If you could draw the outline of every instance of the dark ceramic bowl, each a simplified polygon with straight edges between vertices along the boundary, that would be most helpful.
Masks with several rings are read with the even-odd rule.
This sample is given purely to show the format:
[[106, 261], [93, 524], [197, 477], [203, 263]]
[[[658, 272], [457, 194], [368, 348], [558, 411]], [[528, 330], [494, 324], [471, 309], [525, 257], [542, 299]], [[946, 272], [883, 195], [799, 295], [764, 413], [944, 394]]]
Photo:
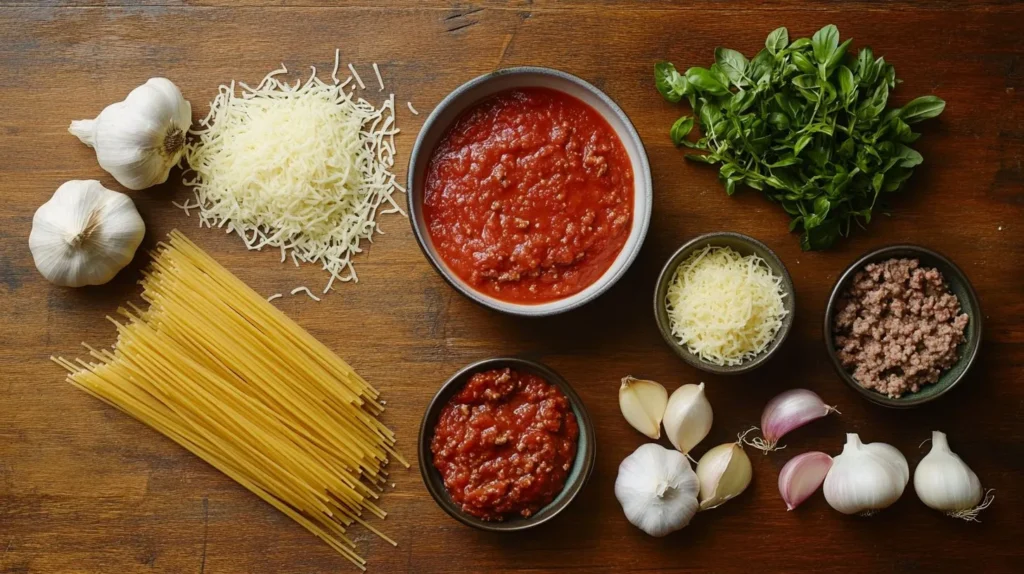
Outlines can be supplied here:
[[[542, 363], [518, 358], [492, 358], [470, 364], [456, 373], [444, 384], [431, 401], [422, 420], [418, 441], [418, 451], [421, 475], [429, 492], [439, 506], [455, 519], [467, 525], [484, 530], [498, 532], [519, 531], [534, 527], [549, 521], [569, 505], [586, 484], [594, 468], [596, 457], [596, 439], [593, 425], [583, 402], [566, 380]], [[473, 374], [483, 371], [507, 367], [536, 375], [560, 389], [569, 400], [579, 427], [576, 456], [562, 491], [546, 506], [528, 518], [510, 517], [503, 521], [485, 521], [465, 513], [449, 497], [441, 476], [433, 464], [433, 455], [430, 447], [438, 417], [451, 398], [465, 385]]]
[[[832, 363], [844, 382], [871, 402], [894, 408], [908, 408], [929, 402], [948, 392], [962, 379], [974, 362], [980, 346], [983, 319], [977, 296], [971, 284], [962, 270], [946, 257], [929, 249], [912, 245], [895, 245], [870, 252], [856, 261], [843, 272], [832, 291], [826, 309], [823, 324], [825, 345]], [[873, 390], [862, 387], [842, 366], [837, 355], [832, 331], [833, 319], [840, 296], [847, 288], [856, 273], [869, 263], [887, 260], [892, 258], [917, 258], [923, 266], [938, 269], [942, 274], [949, 289], [959, 300], [962, 311], [970, 316], [965, 333], [966, 341], [957, 348], [959, 359], [954, 366], [945, 372], [936, 383], [921, 388], [918, 392], [906, 394], [898, 398], [891, 398]]]
[[[785, 266], [775, 253], [760, 241], [742, 234], [731, 232], [716, 232], [700, 236], [686, 243], [672, 255], [663, 268], [657, 282], [654, 298], [654, 312], [658, 327], [666, 343], [686, 362], [692, 366], [709, 373], [728, 375], [750, 372], [762, 365], [772, 357], [785, 340], [792, 326], [795, 312], [795, 292], [791, 277]], [[673, 335], [665, 302], [668, 290], [678, 266], [692, 254], [708, 245], [720, 247], [729, 247], [744, 256], [755, 254], [765, 261], [774, 274], [782, 279], [782, 284], [786, 295], [782, 300], [787, 313], [778, 332], [766, 349], [756, 356], [736, 366], [720, 366], [704, 361], [681, 345]]]
[[[626, 114], [603, 92], [591, 84], [573, 75], [553, 69], [537, 67], [517, 67], [498, 70], [466, 82], [443, 99], [428, 117], [419, 134], [410, 157], [407, 179], [407, 197], [410, 223], [418, 243], [425, 256], [442, 278], [463, 295], [477, 303], [504, 313], [525, 316], [547, 316], [565, 312], [583, 305], [599, 297], [623, 276], [639, 253], [649, 225], [653, 201], [652, 180], [647, 155], [641, 139]], [[464, 111], [491, 95], [505, 90], [526, 87], [542, 87], [557, 90], [581, 100], [600, 114], [615, 132], [629, 157], [634, 176], [634, 199], [632, 228], [621, 251], [606, 272], [593, 283], [578, 293], [555, 301], [536, 304], [511, 303], [494, 298], [473, 288], [451, 271], [435, 249], [423, 214], [424, 184], [427, 170], [434, 150], [448, 129]]]

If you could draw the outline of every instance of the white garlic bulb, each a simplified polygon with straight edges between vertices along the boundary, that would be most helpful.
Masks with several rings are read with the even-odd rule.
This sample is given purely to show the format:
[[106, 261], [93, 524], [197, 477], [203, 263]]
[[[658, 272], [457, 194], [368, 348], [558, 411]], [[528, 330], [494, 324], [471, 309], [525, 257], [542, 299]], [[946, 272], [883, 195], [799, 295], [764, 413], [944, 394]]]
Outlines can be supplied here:
[[698, 479], [685, 455], [649, 442], [641, 446], [620, 464], [614, 489], [616, 497], [620, 503], [629, 522], [653, 537], [661, 537], [687, 526], [698, 509]]
[[713, 421], [713, 412], [710, 404], [704, 392], [704, 382], [697, 385], [690, 384], [682, 386], [675, 390], [669, 398], [665, 411], [663, 421], [667, 437], [676, 449], [686, 454], [708, 435]]
[[61, 185], [50, 199], [36, 211], [29, 239], [29, 245], [36, 267], [46, 279], [60, 286], [75, 287], [104, 284], [131, 261], [146, 232], [144, 223], [129, 196], [105, 188], [96, 180], [72, 180]]
[[950, 450], [945, 433], [933, 430], [931, 451], [918, 464], [914, 474], [914, 486], [919, 499], [931, 508], [944, 512], [948, 515], [976, 522], [978, 513], [991, 503], [992, 496], [985, 497], [980, 481], [977, 476], [961, 458]]
[[178, 163], [184, 151], [186, 134], [191, 124], [191, 107], [175, 84], [164, 78], [153, 78], [131, 91], [125, 100], [107, 106], [94, 120], [73, 121], [68, 130], [87, 145], [94, 148], [100, 166], [109, 173], [122, 185], [133, 190], [140, 190], [166, 181], [171, 168]]
[[827, 502], [835, 509], [845, 514], [861, 514], [868, 515], [887, 507], [900, 498], [909, 480], [909, 467], [904, 456], [893, 446], [883, 443], [863, 444], [856, 433], [847, 433], [847, 441], [841, 454], [833, 458], [833, 464], [825, 478], [823, 490]]

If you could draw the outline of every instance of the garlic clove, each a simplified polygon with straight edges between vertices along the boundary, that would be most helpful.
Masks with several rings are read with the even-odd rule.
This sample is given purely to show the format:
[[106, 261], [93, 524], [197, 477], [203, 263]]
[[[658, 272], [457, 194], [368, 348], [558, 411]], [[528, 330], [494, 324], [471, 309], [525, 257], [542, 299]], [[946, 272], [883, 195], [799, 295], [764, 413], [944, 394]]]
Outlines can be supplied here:
[[652, 536], [661, 537], [687, 526], [698, 509], [698, 480], [685, 455], [653, 443], [648, 443], [640, 446], [620, 464], [614, 487], [615, 495], [630, 523]]
[[638, 431], [653, 439], [660, 438], [661, 424], [668, 400], [668, 394], [665, 388], [657, 382], [646, 380], [641, 380], [628, 376], [622, 379], [619, 391], [619, 403], [621, 412], [629, 424]]
[[686, 454], [708, 435], [713, 421], [713, 412], [710, 404], [704, 392], [704, 382], [698, 385], [688, 384], [676, 389], [669, 398], [665, 411], [663, 422], [668, 440], [682, 453]]
[[752, 466], [749, 458], [738, 442], [719, 445], [711, 449], [698, 461], [696, 473], [700, 486], [699, 498], [701, 511], [713, 509], [740, 494], [748, 487], [752, 477]]
[[87, 145], [95, 149], [98, 163], [121, 184], [132, 190], [140, 190], [166, 181], [172, 167], [178, 163], [184, 151], [186, 135], [191, 125], [191, 106], [174, 83], [164, 78], [152, 78], [144, 84], [132, 90], [124, 100], [107, 106], [94, 120], [73, 121], [68, 130]]
[[948, 515], [970, 521], [977, 521], [978, 513], [989, 505], [994, 497], [986, 496], [978, 477], [962, 459], [950, 450], [946, 435], [939, 431], [933, 431], [931, 449], [918, 465], [913, 476], [915, 490], [920, 500], [931, 508], [944, 512]]
[[842, 513], [869, 515], [889, 506], [901, 497], [909, 478], [906, 460], [900, 452], [890, 445], [882, 443], [863, 444], [856, 433], [847, 433], [847, 441], [841, 454], [833, 458], [833, 465], [826, 476], [823, 486], [824, 495], [830, 506]]
[[72, 180], [61, 185], [50, 199], [35, 212], [28, 244], [36, 267], [47, 280], [60, 286], [76, 287], [106, 283], [131, 261], [144, 236], [145, 224], [128, 195], [104, 188], [97, 180]]
[[778, 482], [780, 494], [789, 511], [793, 510], [820, 488], [833, 464], [833, 459], [825, 453], [813, 451], [801, 454], [789, 460], [780, 471]]
[[833, 412], [838, 413], [835, 407], [827, 406], [820, 397], [812, 391], [805, 389], [791, 389], [776, 396], [767, 403], [762, 414], [761, 423], [761, 430], [764, 438], [755, 438], [747, 443], [767, 453], [782, 448], [777, 446], [778, 441], [786, 434], [817, 419], [825, 416]]

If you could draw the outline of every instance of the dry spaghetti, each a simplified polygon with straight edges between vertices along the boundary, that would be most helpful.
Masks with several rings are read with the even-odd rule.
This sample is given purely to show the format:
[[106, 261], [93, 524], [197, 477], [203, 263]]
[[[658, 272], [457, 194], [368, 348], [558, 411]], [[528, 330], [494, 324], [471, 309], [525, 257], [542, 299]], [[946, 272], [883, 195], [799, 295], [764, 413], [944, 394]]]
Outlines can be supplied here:
[[160, 243], [143, 281], [142, 298], [150, 305], [145, 311], [131, 304], [117, 311], [127, 320], [112, 320], [119, 334], [112, 350], [88, 348], [93, 361], [52, 359], [70, 372], [67, 380], [77, 387], [149, 425], [214, 466], [313, 533], [360, 568], [366, 569], [345, 529], [358, 522], [392, 544], [396, 543], [364, 520], [364, 511], [383, 519], [387, 514], [375, 503], [387, 482], [386, 465], [391, 458], [409, 466], [394, 449], [395, 435], [377, 418], [385, 409], [377, 391], [353, 371], [351, 367], [176, 230], [167, 243]]

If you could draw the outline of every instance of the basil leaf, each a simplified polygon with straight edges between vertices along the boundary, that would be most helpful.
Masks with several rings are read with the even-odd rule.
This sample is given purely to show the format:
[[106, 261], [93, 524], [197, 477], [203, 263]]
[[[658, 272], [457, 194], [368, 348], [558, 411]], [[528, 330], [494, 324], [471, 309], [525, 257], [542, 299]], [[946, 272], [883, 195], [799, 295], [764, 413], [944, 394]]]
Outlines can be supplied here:
[[812, 227], [808, 227], [805, 220], [805, 232], [801, 239], [801, 248], [806, 251], [819, 250], [827, 249], [833, 245], [840, 235], [840, 229], [839, 220], [835, 219], [830, 219], [822, 222], [818, 225]]
[[927, 119], [934, 118], [941, 114], [945, 107], [945, 101], [935, 96], [923, 96], [913, 100], [902, 108], [899, 115], [902, 120], [909, 125]]
[[805, 74], [816, 74], [817, 70], [813, 63], [802, 53], [797, 52], [791, 55], [791, 59], [798, 69]]
[[669, 62], [660, 61], [655, 64], [655, 84], [658, 91], [667, 101], [675, 103], [680, 101], [690, 90], [689, 83], [687, 79], [678, 73], [675, 67]]
[[747, 59], [739, 52], [726, 48], [718, 47], [715, 51], [715, 57], [716, 63], [729, 79], [732, 83], [737, 85], [746, 84], [745, 78], [745, 74], [748, 64]]
[[852, 41], [852, 38], [847, 40], [840, 45], [832, 52], [825, 64], [826, 66], [827, 73], [831, 73], [841, 62], [846, 53], [848, 47]]
[[809, 134], [803, 134], [797, 141], [793, 148], [793, 153], [795, 156], [800, 154], [801, 151], [811, 142], [812, 136]]
[[789, 43], [788, 31], [786, 27], [779, 27], [768, 35], [765, 44], [766, 49], [773, 55], [774, 55], [784, 50]]
[[720, 82], [716, 76], [709, 70], [704, 68], [695, 67], [687, 70], [685, 76], [690, 85], [699, 91], [708, 93], [714, 96], [726, 95], [729, 91], [728, 88]]
[[694, 121], [692, 117], [686, 116], [682, 116], [673, 124], [670, 130], [670, 136], [673, 143], [676, 147], [689, 143], [686, 139], [694, 125]]
[[899, 167], [910, 168], [919, 165], [923, 162], [923, 157], [920, 153], [913, 149], [901, 144], [898, 144], [897, 152], [894, 158], [900, 160], [898, 163]]
[[836, 74], [840, 88], [839, 92], [842, 96], [845, 104], [849, 102], [856, 88], [854, 76], [850, 69], [843, 65], [839, 66]]
[[813, 35], [811, 41], [814, 59], [821, 64], [826, 64], [838, 46], [839, 32], [835, 25], [829, 24], [817, 32]]
[[766, 49], [762, 49], [749, 64], [747, 71], [747, 75], [751, 81], [757, 84], [763, 84], [771, 81], [771, 77], [773, 62], [773, 55]]

